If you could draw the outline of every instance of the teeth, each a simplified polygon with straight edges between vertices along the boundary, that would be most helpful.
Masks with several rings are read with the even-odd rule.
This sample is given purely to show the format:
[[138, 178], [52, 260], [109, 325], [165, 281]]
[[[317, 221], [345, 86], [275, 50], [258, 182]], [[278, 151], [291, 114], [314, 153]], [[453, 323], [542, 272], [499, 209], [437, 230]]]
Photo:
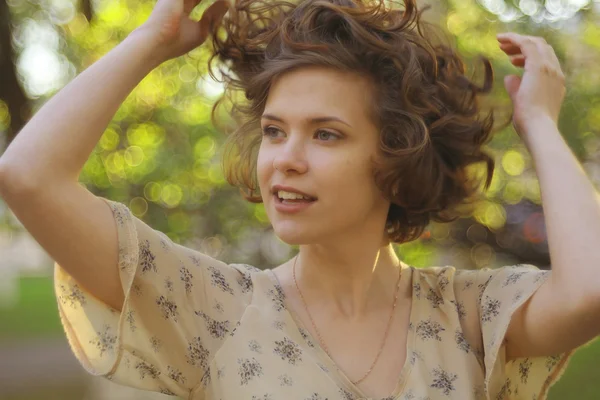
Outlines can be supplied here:
[[311, 200], [311, 198], [306, 196], [301, 195], [296, 193], [284, 191], [278, 191], [278, 197], [281, 199], [300, 199]]

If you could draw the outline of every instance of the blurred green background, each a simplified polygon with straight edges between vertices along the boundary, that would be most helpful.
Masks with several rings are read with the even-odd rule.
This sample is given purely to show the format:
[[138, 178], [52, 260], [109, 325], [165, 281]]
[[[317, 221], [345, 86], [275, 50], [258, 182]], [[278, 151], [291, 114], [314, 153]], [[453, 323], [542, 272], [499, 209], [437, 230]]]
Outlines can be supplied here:
[[[206, 75], [207, 50], [203, 46], [178, 59], [164, 64], [147, 76], [122, 105], [86, 165], [80, 181], [97, 195], [126, 203], [136, 215], [178, 242], [229, 262], [243, 262], [262, 267], [272, 267], [290, 256], [293, 251], [274, 236], [262, 206], [247, 203], [223, 179], [220, 163], [222, 137], [210, 123], [210, 107], [223, 89]], [[481, 72], [476, 56], [482, 54], [493, 60], [497, 89], [484, 102], [502, 107], [499, 117], [505, 116], [510, 105], [502, 84], [503, 75], [519, 72], [498, 49], [495, 32], [510, 31], [542, 36], [555, 48], [567, 77], [568, 91], [560, 122], [560, 130], [598, 188], [600, 178], [600, 1], [584, 0], [442, 0], [429, 2], [433, 7], [424, 18], [441, 25], [464, 56], [475, 77]], [[105, 54], [147, 19], [156, 1], [143, 0], [28, 0], [0, 0], [0, 153], [6, 147], [36, 110], [84, 69]], [[125, 388], [85, 375], [68, 349], [60, 324], [52, 288], [52, 262], [0, 200], [0, 398], [8, 400], [60, 399], [158, 399], [167, 397]], [[415, 266], [454, 265], [460, 268], [495, 267], [518, 263], [530, 263], [545, 269], [550, 265], [538, 183], [529, 154], [512, 128], [497, 133], [488, 147], [497, 161], [492, 186], [472, 217], [460, 219], [450, 224], [431, 224], [419, 240], [397, 247], [402, 260]], [[600, 341], [596, 340], [577, 351], [562, 379], [552, 389], [550, 399], [600, 399]], [[201, 4], [193, 13], [197, 18], [207, 4]]]

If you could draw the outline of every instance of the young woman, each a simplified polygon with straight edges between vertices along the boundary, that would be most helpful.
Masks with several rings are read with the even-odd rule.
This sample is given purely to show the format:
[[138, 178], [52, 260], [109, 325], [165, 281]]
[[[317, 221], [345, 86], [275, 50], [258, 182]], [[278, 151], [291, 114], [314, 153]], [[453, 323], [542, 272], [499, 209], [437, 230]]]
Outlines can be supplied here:
[[[523, 77], [507, 76], [504, 83], [514, 105], [512, 122], [534, 158], [542, 190], [552, 263], [552, 273], [527, 265], [472, 271], [448, 267], [412, 268], [398, 259], [391, 244], [416, 239], [430, 220], [448, 221], [477, 194], [478, 183], [468, 171], [473, 164], [485, 162], [490, 180], [494, 162], [481, 150], [494, 125], [491, 114], [481, 118], [476, 96], [492, 87], [491, 67], [487, 61], [484, 88], [479, 88], [466, 78], [461, 60], [450, 47], [435, 43], [411, 0], [400, 11], [381, 1], [307, 0], [299, 3], [246, 1], [213, 3], [198, 24], [187, 17], [196, 4], [194, 0], [159, 0], [148, 21], [51, 99], [26, 126], [0, 160], [3, 197], [28, 230], [56, 260], [55, 283], [61, 319], [75, 355], [90, 373], [127, 385], [193, 399], [543, 399], [575, 349], [600, 333], [600, 254], [595, 243], [600, 235], [599, 197], [556, 128], [566, 82], [553, 50], [540, 38], [509, 33], [498, 35], [499, 45], [516, 66], [524, 67]], [[241, 123], [229, 142], [225, 170], [231, 183], [244, 187], [248, 200], [263, 201], [276, 234], [286, 243], [299, 245], [299, 254], [273, 270], [224, 263], [177, 244], [132, 215], [125, 205], [94, 196], [76, 182], [79, 172], [121, 102], [147, 73], [164, 61], [184, 54], [202, 43], [216, 27], [222, 30], [212, 36], [214, 56], [229, 68], [224, 72], [228, 95], [240, 90], [246, 97], [234, 103], [233, 115]]]

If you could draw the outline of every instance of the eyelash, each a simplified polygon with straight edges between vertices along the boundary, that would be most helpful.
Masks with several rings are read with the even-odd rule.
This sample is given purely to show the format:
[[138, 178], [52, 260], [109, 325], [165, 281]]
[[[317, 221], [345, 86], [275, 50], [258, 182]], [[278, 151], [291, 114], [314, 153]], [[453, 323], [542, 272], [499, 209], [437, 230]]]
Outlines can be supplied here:
[[[281, 132], [282, 131], [272, 126], [269, 126], [262, 129], [262, 133], [263, 137], [265, 136], [269, 136], [269, 132], [273, 130], [277, 132]], [[337, 140], [337, 139], [341, 139], [341, 136], [335, 133], [329, 131], [323, 130], [317, 130], [316, 132], [317, 136], [320, 133], [325, 133], [330, 135]], [[324, 141], [328, 141], [330, 140], [326, 140]]]

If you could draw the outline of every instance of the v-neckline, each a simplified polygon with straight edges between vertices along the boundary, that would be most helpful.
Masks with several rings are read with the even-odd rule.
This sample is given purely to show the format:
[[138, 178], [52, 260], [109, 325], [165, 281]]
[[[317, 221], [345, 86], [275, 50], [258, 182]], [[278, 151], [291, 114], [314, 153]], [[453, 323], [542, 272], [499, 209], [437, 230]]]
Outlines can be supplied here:
[[270, 278], [271, 284], [279, 288], [278, 292], [283, 293], [283, 305], [285, 311], [303, 338], [308, 348], [314, 353], [317, 358], [328, 370], [323, 372], [329, 374], [341, 387], [353, 392], [361, 398], [356, 400], [381, 400], [398, 399], [402, 393], [407, 381], [413, 365], [411, 361], [412, 354], [416, 351], [414, 335], [417, 303], [413, 289], [415, 282], [415, 268], [402, 263], [403, 266], [400, 280], [400, 284], [404, 284], [408, 278], [411, 280], [411, 302], [409, 320], [409, 326], [406, 341], [406, 352], [404, 364], [398, 377], [396, 387], [390, 395], [384, 398], [372, 398], [368, 396], [346, 376], [344, 372], [322, 347], [319, 341], [314, 338], [312, 334], [306, 327], [298, 316], [288, 304], [287, 299], [278, 278], [272, 269], [266, 269], [264, 270]]

